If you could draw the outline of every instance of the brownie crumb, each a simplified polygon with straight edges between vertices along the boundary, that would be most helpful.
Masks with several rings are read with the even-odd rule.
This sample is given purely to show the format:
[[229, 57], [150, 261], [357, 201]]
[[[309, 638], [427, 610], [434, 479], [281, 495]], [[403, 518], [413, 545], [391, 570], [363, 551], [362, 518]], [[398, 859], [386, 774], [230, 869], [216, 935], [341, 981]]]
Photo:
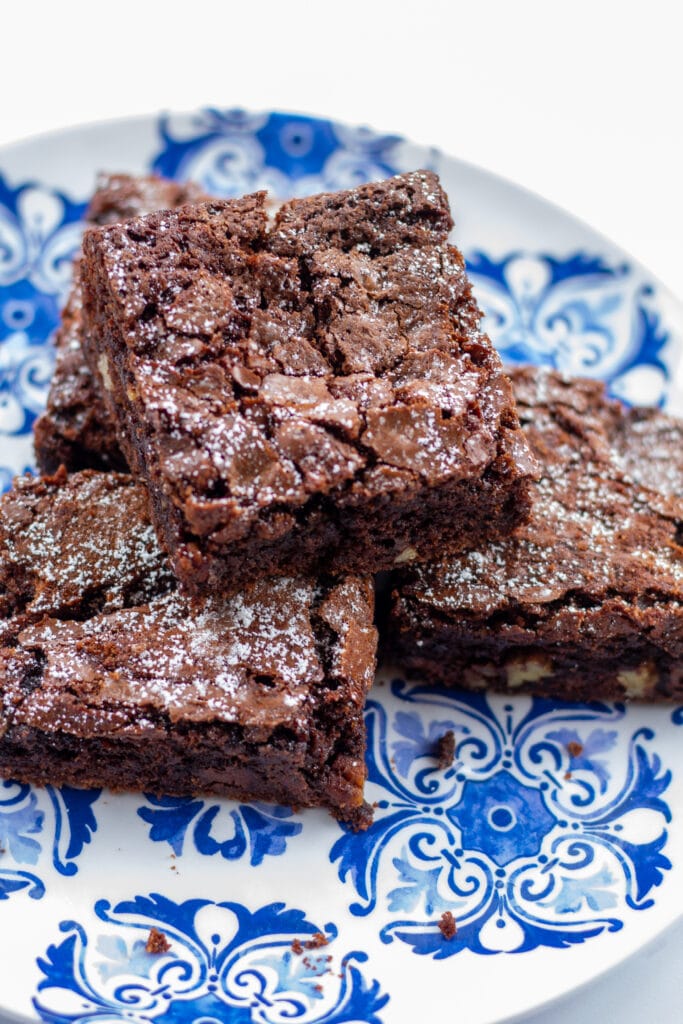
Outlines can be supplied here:
[[316, 992], [322, 993], [323, 991], [323, 986], [319, 984], [315, 984], [313, 987]]
[[[310, 939], [303, 942], [296, 937], [291, 944], [291, 949], [294, 954], [300, 955], [306, 950], [318, 949], [328, 945], [329, 941], [322, 932], [315, 932]], [[332, 960], [328, 955], [327, 960]]]
[[456, 921], [451, 911], [445, 911], [442, 915], [438, 924], [439, 929], [445, 939], [449, 941], [456, 936], [457, 930]]
[[581, 755], [583, 751], [583, 745], [580, 743], [575, 741], [571, 741], [565, 746], [568, 752], [572, 758], [577, 757]]
[[367, 830], [374, 821], [374, 814], [373, 807], [365, 800], [359, 807], [355, 808], [344, 816], [343, 820], [350, 830], [355, 833]]
[[160, 954], [168, 952], [171, 947], [164, 933], [153, 927], [152, 927], [149, 933], [145, 947], [147, 954]]
[[447, 730], [437, 741], [435, 754], [437, 761], [438, 768], [444, 770], [452, 766], [454, 761], [456, 750], [455, 734], [453, 730]]

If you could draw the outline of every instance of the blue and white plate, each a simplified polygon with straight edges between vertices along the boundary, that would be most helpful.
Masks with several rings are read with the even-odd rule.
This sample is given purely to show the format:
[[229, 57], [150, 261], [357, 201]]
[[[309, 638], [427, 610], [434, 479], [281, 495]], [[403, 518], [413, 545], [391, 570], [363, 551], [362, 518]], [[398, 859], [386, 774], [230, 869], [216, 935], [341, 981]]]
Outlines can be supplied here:
[[[405, 1024], [446, 1005], [466, 1024], [507, 1021], [579, 986], [639, 949], [679, 916], [683, 881], [682, 709], [611, 705], [573, 706], [542, 700], [447, 693], [390, 677], [379, 679], [368, 705], [370, 800], [376, 802], [375, 824], [365, 833], [353, 835], [321, 811], [294, 814], [287, 809], [207, 799], [167, 799], [0, 783], [0, 1012], [18, 1019], [62, 1024], [258, 1022]], [[533, 361], [608, 380], [613, 392], [625, 399], [683, 410], [683, 311], [646, 271], [584, 224], [515, 186], [454, 159], [388, 135], [290, 114], [209, 110], [82, 127], [16, 145], [0, 153], [0, 484], [32, 465], [31, 427], [45, 400], [53, 362], [49, 341], [69, 284], [70, 264], [97, 169], [149, 172], [198, 180], [210, 193], [230, 195], [265, 187], [282, 197], [340, 188], [416, 167], [434, 167], [449, 191], [462, 246], [495, 342], [507, 361]], [[447, 728], [457, 735], [457, 761], [448, 771], [437, 771], [430, 750]], [[165, 934], [169, 951], [150, 955], [144, 948], [152, 927]], [[295, 954], [291, 942], [308, 940], [323, 931], [329, 945]], [[457, 936], [448, 942], [437, 927], [445, 910], [457, 918]]]

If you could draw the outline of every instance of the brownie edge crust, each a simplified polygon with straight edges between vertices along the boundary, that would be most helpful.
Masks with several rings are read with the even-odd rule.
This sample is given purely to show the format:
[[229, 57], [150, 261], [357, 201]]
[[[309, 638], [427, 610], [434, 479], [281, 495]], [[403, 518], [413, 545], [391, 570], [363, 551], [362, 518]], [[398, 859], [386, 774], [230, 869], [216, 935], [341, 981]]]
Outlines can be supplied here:
[[655, 410], [629, 410], [607, 398], [601, 382], [569, 379], [539, 368], [518, 368], [511, 373], [523, 428], [542, 469], [532, 519], [506, 541], [491, 543], [480, 550], [396, 573], [383, 642], [384, 657], [427, 681], [471, 689], [540, 694], [566, 700], [618, 699], [683, 700], [683, 423]]
[[451, 223], [447, 200], [434, 174], [417, 172], [345, 192], [290, 201], [280, 208], [272, 225], [267, 222], [264, 194], [195, 205], [88, 232], [84, 241], [83, 278], [87, 360], [100, 379], [129, 465], [149, 488], [153, 521], [178, 577], [192, 593], [229, 592], [260, 575], [380, 570], [505, 535], [529, 514], [529, 485], [535, 469], [519, 426], [508, 380], [487, 337], [479, 329], [480, 314], [466, 277], [462, 255], [446, 241]]
[[[125, 476], [85, 472], [44, 481], [25, 478], [0, 501], [0, 524], [11, 518], [11, 548], [0, 554], [21, 567], [25, 577], [40, 581], [66, 537], [72, 571], [41, 596], [40, 586], [7, 588], [0, 607], [4, 629], [0, 660], [0, 775], [31, 783], [150, 791], [162, 795], [212, 794], [298, 806], [325, 806], [341, 819], [356, 821], [363, 808], [365, 733], [362, 708], [374, 675], [376, 644], [371, 581], [348, 575], [317, 580], [284, 578], [258, 582], [232, 598], [190, 602], [175, 588], [145, 516], [144, 489]], [[70, 531], [65, 499], [73, 506], [81, 490], [85, 505], [81, 527], [85, 526], [95, 486], [113, 501], [118, 491], [126, 512], [117, 519], [122, 533], [115, 545], [123, 568], [138, 555], [158, 593], [145, 592], [134, 571], [124, 588], [111, 579], [111, 563], [96, 556], [98, 539], [84, 529]]]
[[[103, 400], [98, 381], [87, 366], [82, 345], [83, 324], [79, 256], [74, 261], [72, 286], [55, 337], [56, 361], [45, 410], [34, 424], [34, 445], [37, 463], [42, 473], [53, 473], [63, 464], [70, 472], [90, 468], [101, 470], [126, 470], [127, 466], [118, 442], [114, 418]], [[123, 174], [108, 174], [100, 177], [86, 213], [86, 223], [101, 226], [125, 220], [163, 208], [173, 208], [207, 197], [193, 183], [180, 183], [153, 176], [136, 177]]]

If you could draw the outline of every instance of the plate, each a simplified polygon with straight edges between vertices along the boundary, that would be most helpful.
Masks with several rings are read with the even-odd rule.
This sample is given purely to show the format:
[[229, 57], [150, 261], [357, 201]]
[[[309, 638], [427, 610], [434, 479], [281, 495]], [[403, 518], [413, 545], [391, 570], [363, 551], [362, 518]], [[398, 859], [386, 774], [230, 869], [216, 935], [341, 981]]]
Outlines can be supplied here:
[[[379, 678], [367, 706], [369, 799], [376, 803], [375, 823], [366, 833], [350, 833], [324, 813], [236, 803], [0, 784], [0, 1010], [13, 1019], [51, 1022], [275, 1022], [399, 1024], [453, 1004], [467, 1024], [505, 1022], [573, 990], [638, 950], [679, 916], [683, 868], [683, 790], [679, 772], [683, 708], [563, 704], [546, 700], [440, 692], [389, 674]], [[0, 482], [32, 466], [31, 425], [44, 404], [52, 367], [49, 339], [69, 283], [71, 255], [78, 244], [85, 205], [99, 168], [197, 179], [211, 193], [229, 195], [266, 187], [281, 197], [335, 189], [425, 165], [438, 171], [451, 198], [461, 245], [496, 344], [507, 361], [533, 361], [608, 380], [612, 391], [626, 400], [682, 409], [683, 312], [639, 264], [583, 224], [526, 191], [459, 161], [397, 137], [292, 114], [205, 110], [81, 127], [19, 144], [0, 153]], [[437, 773], [429, 750], [447, 728], [455, 731], [459, 750], [453, 768]], [[437, 926], [447, 909], [457, 918], [457, 936], [447, 941]], [[166, 936], [168, 951], [145, 951], [153, 927]]]

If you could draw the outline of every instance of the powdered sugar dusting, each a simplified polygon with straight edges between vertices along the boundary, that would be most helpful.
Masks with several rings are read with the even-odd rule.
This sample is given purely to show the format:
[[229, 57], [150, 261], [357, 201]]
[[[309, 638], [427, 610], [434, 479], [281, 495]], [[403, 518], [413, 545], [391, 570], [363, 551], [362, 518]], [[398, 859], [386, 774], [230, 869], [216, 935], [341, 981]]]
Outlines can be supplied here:
[[[683, 548], [678, 537], [683, 521], [683, 499], [663, 502], [661, 491], [641, 485], [638, 478], [652, 480], [649, 468], [641, 473], [632, 455], [624, 457], [630, 439], [645, 459], [642, 422], [632, 426], [628, 415], [601, 398], [599, 385], [587, 385], [588, 396], [577, 384], [568, 393], [551, 374], [536, 371], [536, 395], [520, 388], [526, 404], [521, 413], [527, 435], [543, 464], [543, 475], [538, 485], [531, 522], [517, 530], [513, 538], [450, 559], [438, 566], [411, 569], [405, 589], [420, 601], [455, 612], [480, 615], [524, 606], [540, 615], [544, 606], [563, 600], [562, 611], [571, 612], [573, 592], [598, 602], [611, 594], [635, 602], [643, 595], [660, 595], [661, 600], [683, 605]], [[665, 425], [667, 442], [656, 451], [671, 467], [662, 480], [663, 495], [683, 473], [683, 426], [657, 414], [648, 417], [651, 435]], [[618, 423], [622, 454], [611, 448], [608, 434], [613, 422]]]
[[331, 687], [335, 700], [347, 700], [350, 714], [360, 714], [373, 669], [375, 644], [371, 602], [364, 582], [352, 577], [324, 584], [309, 578], [278, 578], [259, 580], [231, 597], [214, 596], [194, 602], [175, 589], [146, 517], [144, 490], [124, 475], [85, 472], [43, 481], [28, 477], [4, 498], [0, 530], [6, 545], [0, 566], [5, 574], [14, 560], [18, 573], [30, 572], [38, 583], [26, 610], [16, 615], [2, 671], [7, 719], [47, 731], [89, 736], [167, 731], [179, 723], [216, 722], [244, 727], [247, 742], [261, 742], [282, 725], [306, 743], [312, 718]]
[[100, 611], [115, 610], [134, 600], [139, 602], [166, 590], [170, 585], [170, 573], [146, 514], [146, 499], [143, 489], [132, 484], [129, 477], [85, 471], [46, 489], [41, 482], [26, 477], [16, 492], [11, 492], [3, 498], [0, 531], [4, 576], [12, 574], [25, 581], [22, 613], [36, 618], [43, 614], [81, 617], [92, 604]]
[[[400, 469], [416, 487], [435, 486], [468, 477], [477, 481], [498, 454], [502, 414], [512, 423], [514, 414], [498, 358], [479, 329], [480, 314], [467, 283], [461, 254], [447, 243], [451, 215], [436, 176], [419, 172], [347, 193], [286, 204], [268, 231], [262, 223], [234, 235], [234, 208], [229, 201], [160, 214], [92, 236], [86, 250], [86, 306], [110, 326], [101, 336], [119, 370], [117, 404], [126, 410], [124, 427], [145, 461], [157, 503], [173, 502], [194, 537], [211, 537], [212, 548], [241, 541], [271, 515], [282, 524], [282, 512], [328, 494], [355, 504], [367, 478], [378, 487], [377, 464]], [[509, 467], [511, 488], [525, 471]]]
[[[233, 721], [254, 730], [270, 730], [282, 724], [301, 729], [314, 687], [324, 681], [324, 671], [310, 617], [317, 590], [311, 581], [282, 579], [260, 584], [230, 599], [210, 599], [195, 607], [176, 591], [156, 599], [146, 605], [97, 616], [83, 623], [52, 621], [26, 629], [19, 638], [24, 649], [41, 649], [46, 659], [41, 687], [32, 694], [21, 711], [22, 718], [32, 722], [59, 713], [62, 717], [53, 726], [77, 732], [85, 712], [91, 728], [94, 714], [110, 729], [109, 708], [134, 722], [136, 731], [141, 728], [140, 712], [174, 721]], [[78, 690], [83, 714], [64, 696]]]

